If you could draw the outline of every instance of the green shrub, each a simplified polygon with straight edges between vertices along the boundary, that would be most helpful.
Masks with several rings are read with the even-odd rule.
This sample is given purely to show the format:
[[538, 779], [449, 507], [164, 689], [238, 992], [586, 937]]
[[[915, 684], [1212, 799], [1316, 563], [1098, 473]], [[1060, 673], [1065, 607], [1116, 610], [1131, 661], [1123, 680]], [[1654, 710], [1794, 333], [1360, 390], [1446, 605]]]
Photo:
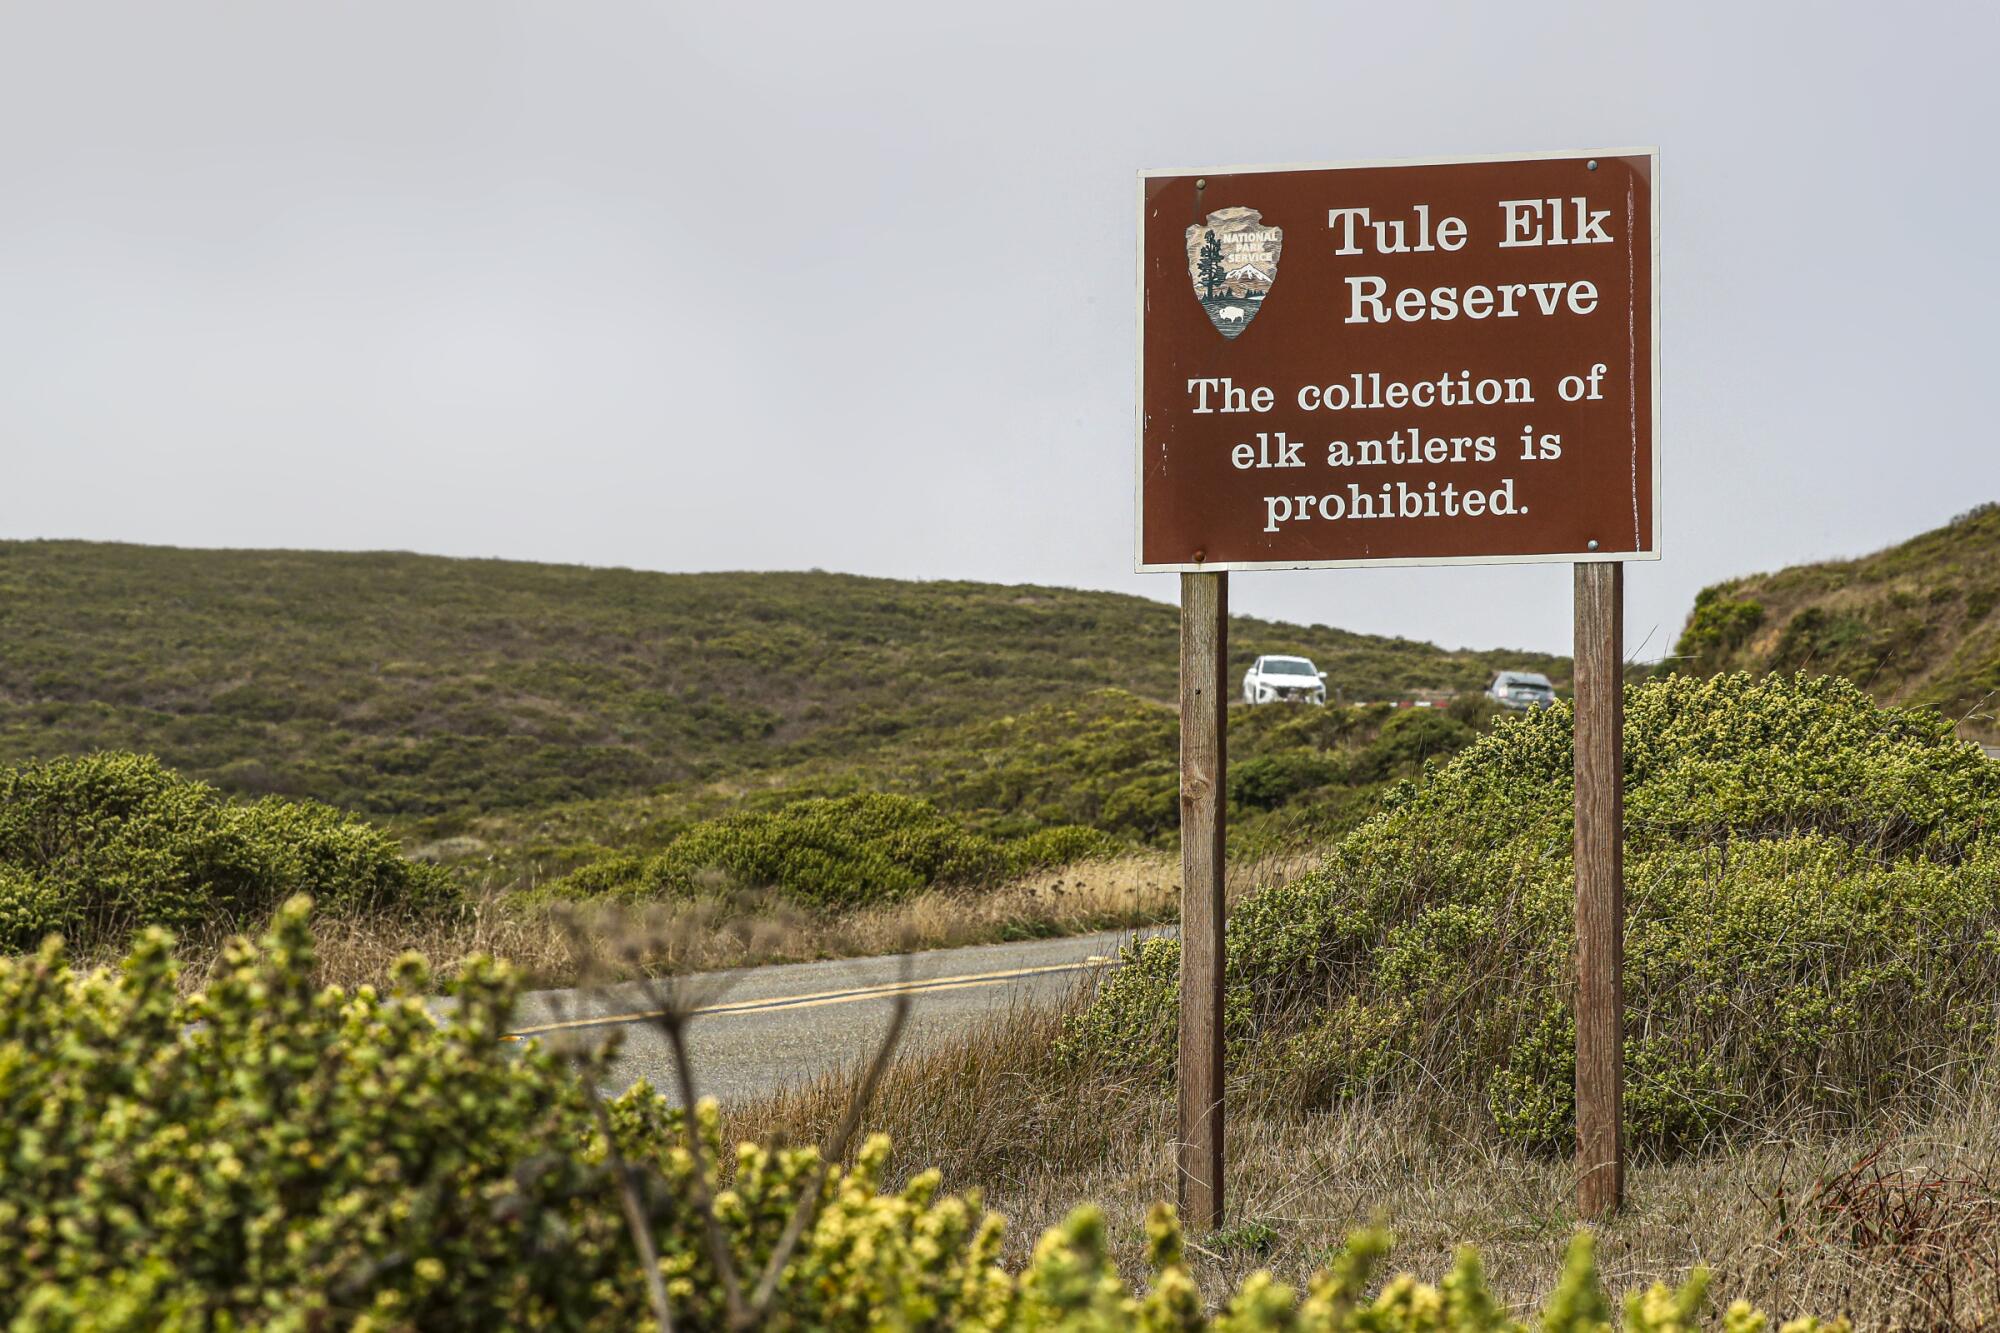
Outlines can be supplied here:
[[620, 854], [609, 856], [576, 870], [554, 882], [547, 891], [550, 896], [577, 899], [584, 899], [605, 895], [623, 895], [636, 892], [645, 872], [648, 858], [638, 855]]
[[1415, 773], [1429, 760], [1454, 755], [1477, 737], [1471, 726], [1436, 708], [1411, 708], [1391, 716], [1355, 762], [1355, 772], [1361, 780], [1372, 781]]
[[659, 854], [642, 862], [622, 857], [573, 874], [550, 888], [558, 896], [579, 897], [608, 893], [627, 897], [692, 896], [722, 887], [776, 891], [801, 904], [822, 908], [849, 908], [894, 901], [927, 888], [996, 882], [1029, 869], [1102, 855], [1116, 848], [1116, 841], [1092, 829], [1059, 826], [1006, 842], [970, 832], [925, 800], [876, 792], [841, 797], [799, 799], [769, 811], [754, 811], [702, 822], [681, 833]]
[[[1247, 757], [1232, 757], [1229, 775], [1231, 801], [1246, 811], [1267, 811], [1298, 804], [1338, 804], [1345, 792], [1327, 793], [1322, 789], [1338, 786], [1361, 788], [1388, 778], [1418, 773], [1426, 761], [1455, 754], [1478, 736], [1473, 726], [1446, 709], [1424, 708], [1366, 710], [1358, 718], [1355, 710], [1322, 708], [1300, 711], [1304, 716], [1275, 728], [1245, 728]], [[1490, 709], [1468, 710], [1482, 722], [1490, 718]], [[1278, 711], [1274, 709], [1238, 710], [1247, 716]], [[1316, 743], [1342, 746], [1338, 750], [1314, 748]]]
[[[2000, 772], [1932, 713], [1883, 710], [1843, 680], [1733, 675], [1706, 681], [1670, 676], [1627, 690], [1627, 1124], [1638, 1145], [1683, 1150], [1784, 1117], [1848, 1122], [1894, 1105], [1921, 1106], [1960, 1083], [1996, 1037], [1993, 1002], [2000, 980]], [[1420, 784], [1402, 784], [1379, 815], [1335, 845], [1320, 871], [1249, 897], [1228, 924], [1226, 1021], [1238, 1052], [1293, 1077], [1308, 1100], [1332, 1101], [1421, 1076], [1525, 1146], [1565, 1150], [1573, 1130], [1573, 1039], [1567, 1003], [1573, 960], [1571, 706], [1563, 704], [1503, 724]], [[1129, 1060], [1172, 1061], [1178, 944], [1156, 939], [1110, 979], [1068, 1039]]]
[[1064, 866], [1114, 855], [1123, 846], [1118, 840], [1099, 830], [1075, 825], [1064, 825], [1039, 830], [1002, 844], [1010, 874], [1022, 874], [1030, 871]]
[[1111, 787], [1104, 796], [1098, 822], [1103, 827], [1143, 842], [1160, 839], [1177, 830], [1179, 814], [1179, 781], [1177, 772], [1169, 768], [1163, 768]]
[[1688, 621], [1674, 650], [1690, 671], [1711, 670], [1720, 665], [1732, 651], [1741, 646], [1764, 621], [1766, 609], [1754, 599], [1732, 597], [1733, 583], [1705, 587], [1697, 595]]
[[[0, 966], [0, 1303], [19, 1330], [618, 1329], [653, 1327], [646, 1288], [606, 1150], [576, 1077], [539, 1049], [503, 1045], [513, 987], [503, 971], [477, 961], [450, 988], [456, 1007], [435, 1021], [413, 993], [429, 979], [412, 959], [392, 997], [312, 990], [312, 945], [303, 902], [282, 913], [262, 950], [238, 943], [204, 995], [178, 1002], [169, 938], [149, 931], [120, 969], [77, 975], [56, 946]], [[1147, 1226], [1148, 1289], [1136, 1293], [1120, 1279], [1103, 1216], [1087, 1207], [1045, 1235], [1022, 1273], [998, 1265], [1002, 1225], [972, 1198], [941, 1196], [934, 1171], [889, 1194], [880, 1187], [887, 1143], [874, 1139], [851, 1169], [824, 1176], [816, 1210], [776, 1283], [765, 1327], [790, 1329], [971, 1328], [994, 1330], [1401, 1330], [1412, 1333], [1491, 1333], [1519, 1329], [1491, 1294], [1470, 1251], [1437, 1289], [1400, 1275], [1368, 1295], [1387, 1238], [1362, 1232], [1300, 1299], [1260, 1273], [1211, 1316], [1182, 1263], [1182, 1239], [1169, 1210], [1157, 1207]], [[738, 1273], [760, 1273], [802, 1194], [822, 1179], [815, 1150], [744, 1145], [725, 1156], [712, 1102], [696, 1113], [713, 1212], [700, 1212], [684, 1117], [641, 1084], [608, 1106], [610, 1134], [635, 1175], [636, 1212], [651, 1238], [677, 1329], [714, 1330], [729, 1326], [707, 1221]], [[1582, 1235], [1539, 1326], [1551, 1333], [1594, 1333], [1612, 1318]], [[1678, 1293], [1659, 1286], [1626, 1299], [1624, 1327], [1654, 1333], [1690, 1333], [1701, 1324], [1705, 1282], [1699, 1273]], [[1767, 1322], [1739, 1303], [1723, 1319], [1729, 1333], [1756, 1333]]]
[[0, 770], [0, 950], [30, 949], [50, 930], [65, 931], [82, 946], [117, 940], [137, 927], [233, 928], [265, 915], [292, 893], [308, 891], [335, 910], [429, 910], [454, 898], [441, 871], [405, 860], [387, 836], [326, 806], [269, 798], [249, 806], [230, 803], [207, 784], [183, 779], [149, 756], [107, 752]]
[[691, 894], [704, 872], [720, 871], [744, 887], [769, 888], [811, 905], [857, 906], [900, 898], [937, 882], [962, 883], [997, 878], [1005, 861], [991, 840], [969, 835], [926, 801], [906, 797], [869, 794], [797, 802], [768, 813], [751, 813], [703, 823], [680, 835], [644, 872], [645, 889], [653, 894]]
[[[871, 793], [927, 800], [968, 833], [992, 839], [1012, 858], [1015, 840], [1052, 828], [1093, 828], [1127, 849], [1171, 849], [1177, 840], [1179, 815], [1178, 726], [1174, 706], [1120, 689], [1094, 689], [1080, 696], [1052, 690], [1044, 701], [998, 718], [908, 733], [896, 747], [873, 747], [863, 759], [837, 755], [778, 771], [742, 792], [735, 783], [672, 786], [640, 801], [590, 801], [538, 814], [532, 833], [496, 831], [502, 863], [481, 860], [481, 874], [546, 884], [546, 876], [619, 856], [641, 858], [600, 867], [543, 891], [581, 898], [609, 892], [646, 892], [638, 866], [700, 822], [751, 813], [774, 813], [790, 803]], [[1232, 852], [1248, 857], [1293, 854], [1346, 833], [1372, 810], [1380, 781], [1417, 773], [1424, 762], [1459, 749], [1489, 724], [1495, 709], [1479, 695], [1466, 695], [1446, 710], [1363, 707], [1229, 707]]]
[[1311, 751], [1296, 751], [1287, 753], [1259, 754], [1229, 766], [1228, 776], [1230, 800], [1240, 806], [1264, 810], [1275, 809], [1326, 785], [1343, 780], [1348, 766], [1334, 756]]
[[72, 926], [71, 907], [55, 884], [11, 866], [0, 864], [0, 946], [9, 941], [38, 941], [50, 934], [64, 931]]

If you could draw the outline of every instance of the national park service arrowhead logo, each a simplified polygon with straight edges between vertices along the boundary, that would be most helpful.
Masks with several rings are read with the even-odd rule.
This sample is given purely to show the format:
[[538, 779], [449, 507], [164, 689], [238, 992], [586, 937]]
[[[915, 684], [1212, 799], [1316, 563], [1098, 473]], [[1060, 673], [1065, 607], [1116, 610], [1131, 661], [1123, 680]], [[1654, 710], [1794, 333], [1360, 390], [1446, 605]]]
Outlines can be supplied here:
[[1208, 214], [1206, 225], [1189, 226], [1186, 235], [1189, 270], [1195, 293], [1212, 324], [1228, 339], [1236, 339], [1254, 319], [1275, 281], [1282, 240], [1280, 228], [1263, 226], [1258, 210], [1234, 206]]

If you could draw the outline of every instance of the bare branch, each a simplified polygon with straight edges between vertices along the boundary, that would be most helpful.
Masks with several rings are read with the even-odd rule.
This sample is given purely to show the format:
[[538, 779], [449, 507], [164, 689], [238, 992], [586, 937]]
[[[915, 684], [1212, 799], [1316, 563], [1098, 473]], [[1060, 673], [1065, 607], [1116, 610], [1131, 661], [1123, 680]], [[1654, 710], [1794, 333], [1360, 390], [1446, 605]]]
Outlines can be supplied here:
[[[598, 1084], [602, 1062], [618, 1039], [614, 1036], [594, 1049], [570, 1049], [562, 1052], [577, 1068], [593, 1118], [605, 1142], [607, 1158], [613, 1169], [623, 1212], [646, 1278], [648, 1296], [660, 1333], [673, 1333], [674, 1325], [650, 1223], [638, 1191], [635, 1172], [619, 1148]], [[597, 971], [601, 963], [586, 931], [572, 912], [559, 917], [581, 975], [589, 976]], [[559, 1023], [568, 1019], [568, 1007], [559, 992], [549, 997], [550, 1009]]]
[[[647, 1017], [663, 1033], [672, 1052], [684, 1110], [684, 1123], [691, 1164], [691, 1188], [695, 1210], [701, 1221], [707, 1252], [723, 1291], [731, 1324], [738, 1324], [746, 1315], [741, 1280], [735, 1269], [708, 1183], [708, 1164], [697, 1118], [698, 1097], [684, 1031], [699, 1004], [678, 985], [648, 981], [641, 987], [655, 1011]], [[596, 978], [604, 973], [602, 952], [578, 914], [567, 913], [559, 917], [582, 974]], [[636, 1240], [645, 1218], [636, 1198], [628, 1194], [630, 1177], [620, 1157], [621, 1193]], [[668, 1318], [663, 1285], [659, 1284], [656, 1257], [648, 1257], [648, 1284], [660, 1285], [654, 1304], [656, 1315]], [[655, 1255], [649, 1230], [642, 1243], [642, 1255]], [[559, 997], [550, 997], [559, 1019], [564, 1007]], [[593, 1109], [599, 1107], [594, 1084], [591, 1088]]]
[[648, 1218], [637, 1188], [635, 1175], [618, 1146], [609, 1117], [590, 1071], [585, 1071], [584, 1084], [589, 1105], [606, 1145], [607, 1156], [615, 1171], [622, 1207], [645, 1273], [649, 1298], [661, 1333], [673, 1333], [673, 1319]]
[[712, 1265], [721, 1283], [732, 1327], [748, 1327], [749, 1311], [745, 1305], [741, 1285], [715, 1210], [713, 1195], [709, 1189], [704, 1146], [701, 1142], [697, 1112], [697, 1095], [685, 1034], [688, 1015], [677, 1007], [663, 1005], [654, 1022], [664, 1031], [672, 1051], [684, 1109], [684, 1123], [692, 1167], [692, 1180], [696, 1209], [703, 1222], [704, 1236]]
[[772, 1252], [750, 1302], [749, 1322], [738, 1326], [745, 1329], [764, 1319], [775, 1296], [778, 1280], [818, 1209], [826, 1182], [833, 1168], [844, 1159], [849, 1145], [891, 1061], [914, 1003], [908, 987], [912, 962], [906, 953], [902, 962], [900, 981], [904, 987], [896, 995], [888, 1027], [858, 1090], [850, 1101], [837, 1135], [823, 1152], [811, 1189], [802, 1193], [776, 1247]]
[[[749, 1299], [718, 1215], [710, 1178], [711, 1165], [698, 1122], [699, 1094], [689, 1050], [687, 1026], [735, 978], [707, 977], [712, 993], [697, 994], [689, 978], [653, 979], [640, 983], [652, 1011], [645, 1016], [664, 1037], [672, 1056], [692, 1169], [690, 1186], [708, 1257], [722, 1291], [729, 1327], [741, 1333], [761, 1325], [771, 1312], [780, 1279], [817, 1214], [830, 1176], [844, 1159], [900, 1043], [913, 1005], [909, 985], [913, 961], [905, 952], [889, 1023], [835, 1134], [825, 1147], [809, 1188], [801, 1193]], [[662, 1333], [672, 1333], [672, 1316], [635, 1169], [619, 1151], [600, 1092], [586, 1070], [586, 1093], [618, 1180], [621, 1203], [647, 1273], [649, 1298]], [[572, 913], [561, 920], [582, 974], [601, 975], [603, 959], [599, 943], [580, 919]], [[559, 1021], [566, 1007], [557, 996], [550, 999]], [[629, 971], [643, 962], [636, 954], [625, 959]]]

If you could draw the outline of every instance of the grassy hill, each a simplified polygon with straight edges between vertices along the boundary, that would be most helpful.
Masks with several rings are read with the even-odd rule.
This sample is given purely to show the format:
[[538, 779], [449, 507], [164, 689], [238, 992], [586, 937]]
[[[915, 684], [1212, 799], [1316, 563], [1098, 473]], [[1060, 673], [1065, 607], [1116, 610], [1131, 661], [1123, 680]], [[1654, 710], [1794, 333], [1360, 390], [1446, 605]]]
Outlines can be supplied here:
[[1714, 585], [1700, 593], [1678, 647], [1685, 668], [1705, 675], [1740, 668], [1755, 672], [1806, 670], [1849, 677], [1884, 703], [1932, 705], [1959, 722], [1962, 733], [1990, 739], [2000, 732], [1995, 720], [2000, 684], [2000, 506], [1989, 502], [1902, 544], [1857, 559], [1807, 564]]
[[[1133, 596], [1029, 586], [883, 580], [822, 573], [681, 575], [401, 554], [194, 550], [61, 541], [0, 543], [0, 763], [113, 747], [142, 751], [231, 792], [311, 797], [377, 816], [411, 834], [435, 838], [580, 803], [622, 803], [664, 789], [704, 793], [698, 813], [714, 814], [730, 793], [807, 776], [813, 789], [849, 788], [879, 772], [914, 790], [957, 780], [939, 756], [1002, 739], [989, 729], [1031, 710], [1080, 706], [1105, 688], [1157, 709], [1171, 705], [1177, 672], [1175, 608]], [[1533, 654], [1448, 652], [1427, 644], [1241, 618], [1232, 623], [1233, 670], [1263, 651], [1310, 653], [1349, 699], [1479, 687], [1494, 667], [1524, 666], [1566, 676], [1566, 662]]]

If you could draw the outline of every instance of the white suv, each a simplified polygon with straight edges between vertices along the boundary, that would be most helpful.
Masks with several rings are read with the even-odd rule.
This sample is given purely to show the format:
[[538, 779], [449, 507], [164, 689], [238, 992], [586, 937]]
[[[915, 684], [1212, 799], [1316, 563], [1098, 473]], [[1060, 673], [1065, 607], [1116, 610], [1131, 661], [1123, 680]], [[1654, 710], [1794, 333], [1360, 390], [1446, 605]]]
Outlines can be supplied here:
[[1260, 656], [1253, 663], [1243, 679], [1243, 696], [1246, 704], [1255, 705], [1281, 701], [1296, 701], [1324, 705], [1326, 698], [1325, 672], [1320, 671], [1306, 658], [1286, 656]]

